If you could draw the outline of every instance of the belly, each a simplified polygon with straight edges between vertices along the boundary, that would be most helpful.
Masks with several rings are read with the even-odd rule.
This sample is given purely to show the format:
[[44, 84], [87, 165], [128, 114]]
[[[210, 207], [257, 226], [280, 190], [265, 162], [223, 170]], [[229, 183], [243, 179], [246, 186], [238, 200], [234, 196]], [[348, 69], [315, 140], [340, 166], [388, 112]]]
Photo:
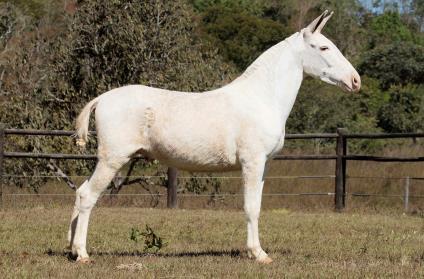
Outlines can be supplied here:
[[163, 159], [158, 159], [161, 163], [165, 165], [174, 167], [178, 169], [193, 172], [225, 172], [241, 170], [241, 167], [239, 163], [230, 164], [222, 163], [204, 163], [196, 161], [182, 160], [177, 160], [174, 158], [161, 158]]
[[166, 165], [175, 167], [182, 170], [193, 171], [204, 171], [208, 172], [217, 171], [231, 171], [240, 169], [240, 165], [236, 157], [235, 151], [230, 153], [229, 148], [223, 148], [223, 146], [218, 146], [204, 142], [197, 145], [195, 141], [188, 144], [183, 143], [185, 142], [173, 141], [172, 142], [166, 141], [160, 141], [162, 142], [157, 142], [150, 147], [153, 147], [149, 151], [149, 156], [160, 161], [162, 163]]
[[148, 156], [157, 160], [166, 165], [175, 167], [179, 169], [191, 171], [228, 171], [240, 169], [240, 165], [236, 155], [236, 141], [226, 133], [221, 133], [200, 129], [196, 129], [195, 133], [184, 129], [176, 130], [171, 134], [171, 129], [167, 129], [150, 134], [149, 141], [149, 145]]

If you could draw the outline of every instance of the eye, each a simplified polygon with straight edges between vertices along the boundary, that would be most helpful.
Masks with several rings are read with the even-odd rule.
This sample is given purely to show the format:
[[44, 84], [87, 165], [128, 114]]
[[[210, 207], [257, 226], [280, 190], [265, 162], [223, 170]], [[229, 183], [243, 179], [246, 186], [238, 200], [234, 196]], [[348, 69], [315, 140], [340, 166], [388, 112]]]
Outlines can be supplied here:
[[321, 46], [320, 49], [321, 51], [325, 51], [330, 49], [326, 46]]

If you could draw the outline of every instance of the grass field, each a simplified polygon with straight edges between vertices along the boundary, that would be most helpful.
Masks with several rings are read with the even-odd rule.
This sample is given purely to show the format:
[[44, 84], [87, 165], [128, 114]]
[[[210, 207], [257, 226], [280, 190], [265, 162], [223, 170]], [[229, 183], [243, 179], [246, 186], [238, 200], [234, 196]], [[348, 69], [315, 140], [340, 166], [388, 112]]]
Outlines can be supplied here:
[[[2, 278], [208, 278], [226, 278], [343, 277], [367, 277], [424, 278], [424, 218], [392, 213], [385, 214], [350, 212], [340, 214], [329, 211], [310, 213], [280, 209], [263, 211], [260, 226], [262, 245], [274, 260], [271, 265], [262, 266], [247, 258], [244, 248], [246, 234], [244, 215], [241, 211], [195, 210], [177, 210], [104, 207], [95, 208], [92, 216], [88, 241], [88, 250], [94, 262], [89, 265], [79, 265], [68, 259], [63, 249], [66, 244], [66, 232], [71, 208], [37, 207], [22, 209], [3, 209], [0, 214], [0, 273]], [[154, 255], [143, 254], [143, 244], [130, 241], [130, 232], [133, 227], [143, 229], [146, 223], [151, 226], [157, 234], [167, 242], [167, 246]]]

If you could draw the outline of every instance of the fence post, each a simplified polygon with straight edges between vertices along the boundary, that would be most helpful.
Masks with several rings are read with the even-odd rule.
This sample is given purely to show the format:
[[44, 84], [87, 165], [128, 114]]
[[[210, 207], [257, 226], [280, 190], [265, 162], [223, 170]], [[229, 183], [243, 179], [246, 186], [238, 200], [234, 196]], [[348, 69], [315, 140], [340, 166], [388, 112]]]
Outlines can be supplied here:
[[405, 182], [404, 197], [404, 211], [407, 212], [408, 212], [409, 206], [409, 196], [410, 182], [410, 178], [409, 176], [405, 178]]
[[167, 178], [168, 176], [167, 183], [167, 207], [170, 208], [177, 208], [177, 182], [178, 170], [175, 168], [169, 167], [167, 171]]
[[4, 190], [3, 186], [4, 182], [3, 182], [4, 162], [4, 148], [5, 138], [5, 134], [4, 129], [5, 131], [5, 125], [1, 123], [0, 124], [0, 206], [3, 207], [4, 205], [4, 195], [3, 190]]
[[346, 155], [346, 149], [347, 147], [345, 134], [347, 133], [346, 129], [338, 128], [337, 133], [338, 135], [336, 145], [336, 154], [337, 158], [336, 158], [335, 181], [335, 207], [336, 211], [341, 211], [345, 207], [346, 185], [346, 160], [343, 155]]

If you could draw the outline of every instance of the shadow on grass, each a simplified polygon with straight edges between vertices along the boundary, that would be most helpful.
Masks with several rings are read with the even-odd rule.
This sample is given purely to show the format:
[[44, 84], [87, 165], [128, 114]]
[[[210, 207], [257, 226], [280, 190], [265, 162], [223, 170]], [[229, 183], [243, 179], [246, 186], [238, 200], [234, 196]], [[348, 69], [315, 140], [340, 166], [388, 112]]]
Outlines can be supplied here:
[[[220, 251], [212, 250], [205, 250], [207, 251], [190, 252], [168, 253], [149, 253], [137, 251], [131, 252], [125, 251], [121, 252], [115, 251], [117, 252], [93, 252], [89, 255], [96, 256], [105, 256], [128, 257], [149, 257], [170, 258], [177, 257], [175, 258], [184, 257], [197, 257], [212, 256], [216, 257], [229, 256], [233, 258], [238, 257], [242, 254], [239, 250]], [[76, 259], [70, 252], [66, 251], [54, 251], [48, 248], [44, 254], [55, 257], [66, 257], [70, 260], [74, 260]]]

